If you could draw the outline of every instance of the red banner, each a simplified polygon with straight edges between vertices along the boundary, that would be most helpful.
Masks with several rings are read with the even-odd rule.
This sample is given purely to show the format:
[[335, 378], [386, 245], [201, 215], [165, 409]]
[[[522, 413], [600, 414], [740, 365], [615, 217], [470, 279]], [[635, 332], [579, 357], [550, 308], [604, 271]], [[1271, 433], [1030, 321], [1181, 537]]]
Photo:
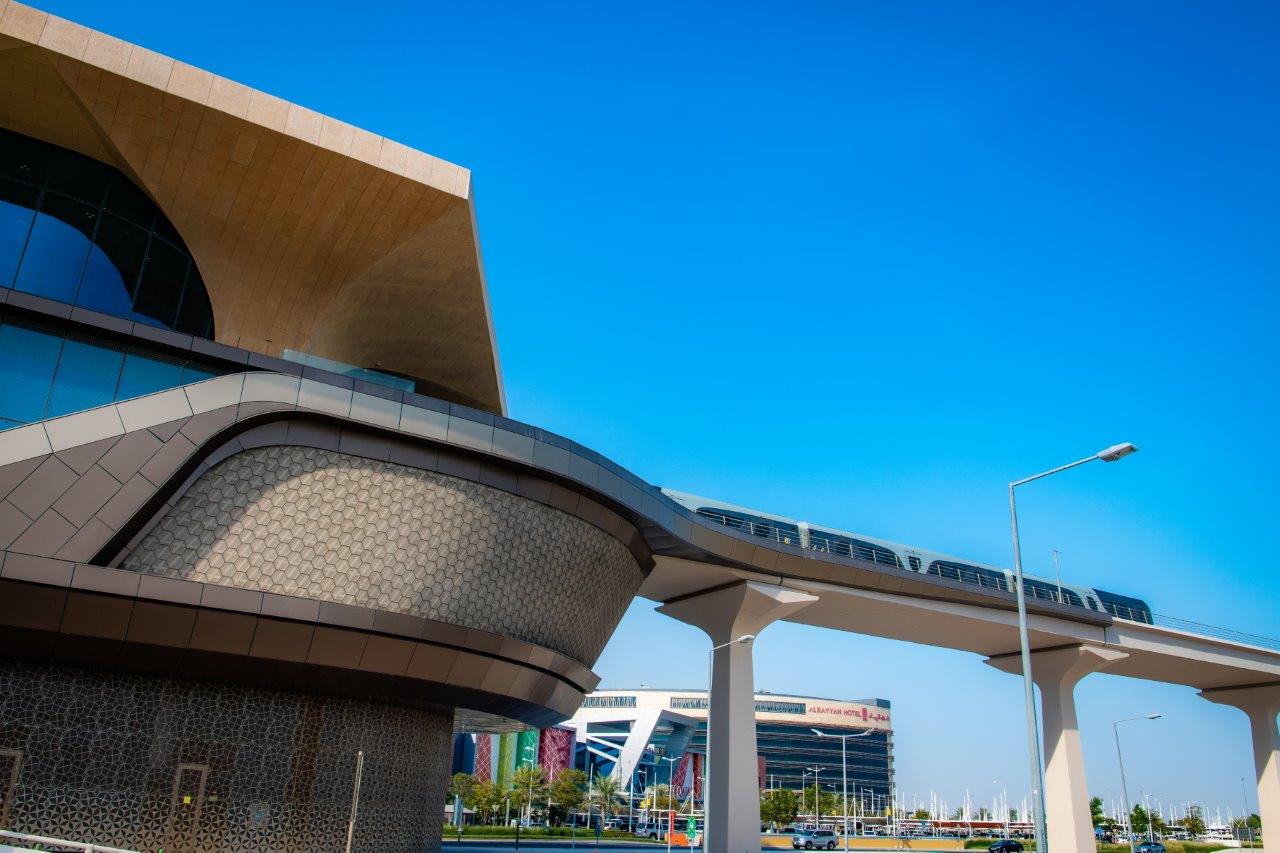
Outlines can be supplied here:
[[566, 768], [572, 766], [575, 741], [575, 733], [572, 729], [556, 727], [541, 730], [538, 760], [547, 781], [552, 781]]

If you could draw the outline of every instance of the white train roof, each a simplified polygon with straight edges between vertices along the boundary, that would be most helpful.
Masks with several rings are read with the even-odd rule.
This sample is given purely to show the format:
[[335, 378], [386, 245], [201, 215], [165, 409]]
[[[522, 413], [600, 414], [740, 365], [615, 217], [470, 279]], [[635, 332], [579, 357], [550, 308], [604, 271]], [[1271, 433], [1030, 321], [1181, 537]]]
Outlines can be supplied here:
[[[723, 509], [798, 526], [803, 525], [810, 529], [848, 537], [883, 547], [903, 555], [919, 556], [925, 569], [934, 560], [948, 561], [1002, 573], [1010, 573], [1010, 569], [983, 563], [967, 558], [863, 534], [805, 521], [663, 487], [661, 491], [679, 503], [692, 510], [703, 508]], [[1091, 588], [1063, 581], [1062, 586], [1078, 593], [1085, 591], [1092, 593]], [[1026, 578], [1056, 585], [1056, 580], [1025, 572]]]

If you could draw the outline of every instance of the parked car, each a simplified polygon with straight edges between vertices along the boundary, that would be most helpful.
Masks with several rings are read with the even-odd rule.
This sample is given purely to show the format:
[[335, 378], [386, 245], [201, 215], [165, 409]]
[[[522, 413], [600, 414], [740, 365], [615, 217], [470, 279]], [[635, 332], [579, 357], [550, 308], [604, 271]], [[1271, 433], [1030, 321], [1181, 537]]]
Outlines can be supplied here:
[[1144, 841], [1135, 848], [1136, 853], [1166, 853], [1166, 849], [1163, 843], [1159, 841]]
[[1024, 847], [1021, 842], [1013, 839], [1000, 839], [989, 845], [988, 850], [991, 853], [1022, 853]]
[[804, 849], [808, 850], [821, 849], [834, 850], [838, 844], [836, 834], [833, 830], [825, 829], [802, 829], [796, 831], [792, 837], [792, 849]]

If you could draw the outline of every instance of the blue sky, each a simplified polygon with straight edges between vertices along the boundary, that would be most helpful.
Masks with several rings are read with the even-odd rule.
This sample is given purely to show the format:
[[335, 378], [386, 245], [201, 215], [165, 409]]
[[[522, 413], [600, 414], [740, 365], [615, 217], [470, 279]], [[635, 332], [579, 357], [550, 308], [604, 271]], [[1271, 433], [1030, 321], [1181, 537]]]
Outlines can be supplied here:
[[[43, 7], [473, 168], [487, 271], [511, 414], [591, 445], [655, 483], [994, 563], [1010, 562], [1004, 483], [1122, 440], [1143, 450], [1117, 466], [1094, 465], [1027, 489], [1021, 504], [1027, 564], [1044, 572], [1058, 546], [1066, 578], [1144, 597], [1156, 611], [1263, 634], [1280, 635], [1273, 550], [1280, 246], [1280, 7], [1268, 3], [516, 4], [199, 4], [49, 0]], [[1018, 801], [1026, 785], [1019, 682], [964, 654], [782, 624], [764, 633], [755, 651], [760, 688], [839, 696], [884, 696], [894, 701], [900, 785], [926, 799], [931, 786], [956, 805], [967, 787], [984, 803], [1002, 786]], [[1127, 731], [1130, 788], [1176, 802], [1240, 803], [1240, 777], [1253, 775], [1244, 716], [1175, 687], [1094, 675], [1077, 690], [1091, 791], [1119, 797], [1110, 720], [1154, 710], [1167, 717]], [[635, 604], [597, 667], [607, 685], [701, 685], [704, 637]]]

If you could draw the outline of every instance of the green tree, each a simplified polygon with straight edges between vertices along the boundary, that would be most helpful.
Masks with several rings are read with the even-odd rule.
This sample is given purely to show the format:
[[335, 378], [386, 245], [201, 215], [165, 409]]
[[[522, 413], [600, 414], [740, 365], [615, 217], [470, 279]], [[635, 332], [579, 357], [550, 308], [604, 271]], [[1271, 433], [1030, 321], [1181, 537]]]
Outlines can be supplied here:
[[794, 822], [798, 814], [799, 804], [796, 792], [784, 789], [775, 789], [764, 793], [761, 800], [761, 819], [774, 825], [775, 830]]
[[618, 780], [613, 776], [602, 776], [598, 772], [594, 778], [592, 795], [594, 803], [601, 813], [607, 817], [612, 816], [618, 802], [620, 787]]
[[571, 769], [562, 769], [550, 785], [549, 793], [553, 804], [563, 810], [565, 817], [580, 810], [586, 801], [587, 774], [583, 771]]
[[547, 786], [544, 779], [544, 770], [539, 766], [532, 765], [517, 768], [512, 776], [512, 803], [521, 813], [526, 808], [541, 802], [545, 802], [547, 798]]
[[1188, 832], [1193, 837], [1201, 835], [1205, 832], [1206, 826], [1203, 817], [1203, 811], [1200, 806], [1193, 804], [1188, 807], [1186, 816], [1178, 821]]
[[477, 818], [485, 823], [492, 823], [505, 799], [505, 793], [501, 791], [494, 782], [486, 780], [476, 782], [472, 789], [470, 806], [475, 810]]
[[830, 817], [843, 814], [838, 797], [831, 792], [815, 785], [805, 788], [800, 794], [799, 811], [804, 814], [812, 815], [814, 813], [815, 797], [818, 807], [819, 817], [824, 816]]
[[1103, 825], [1106, 821], [1103, 810], [1103, 800], [1099, 797], [1092, 797], [1089, 802], [1092, 826], [1096, 827]]
[[1131, 811], [1130, 822], [1131, 827], [1134, 834], [1142, 834], [1148, 832], [1149, 818], [1147, 812], [1141, 803], [1134, 805]]
[[662, 783], [650, 787], [642, 804], [645, 808], [661, 810], [674, 810], [678, 808], [678, 804], [669, 785]]
[[449, 789], [449, 800], [453, 801], [455, 797], [460, 798], [465, 806], [473, 807], [471, 800], [473, 791], [478, 779], [473, 774], [465, 773], [457, 773], [452, 776]]
[[930, 814], [928, 810], [924, 808], [917, 808], [911, 815], [912, 818], [918, 820], [927, 820], [930, 818]]

